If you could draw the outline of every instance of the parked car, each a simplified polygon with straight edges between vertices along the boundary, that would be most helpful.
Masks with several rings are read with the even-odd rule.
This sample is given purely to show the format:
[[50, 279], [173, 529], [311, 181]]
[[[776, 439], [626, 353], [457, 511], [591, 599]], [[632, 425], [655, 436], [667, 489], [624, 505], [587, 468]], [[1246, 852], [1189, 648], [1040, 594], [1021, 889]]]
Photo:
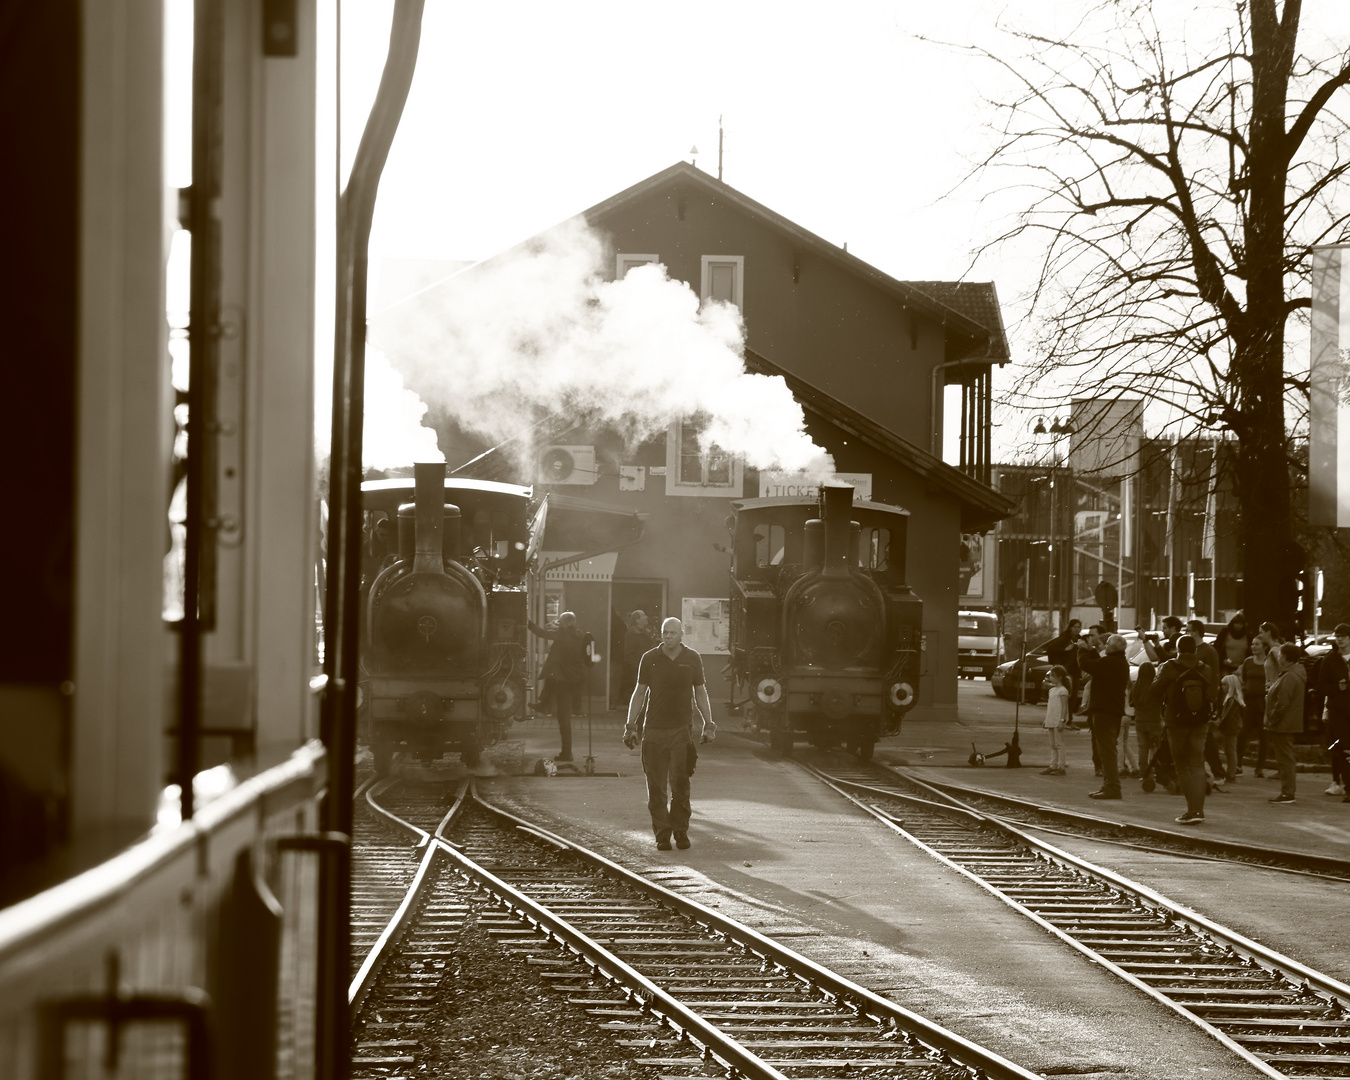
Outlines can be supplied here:
[[991, 678], [1002, 657], [1002, 645], [997, 616], [990, 612], [974, 611], [958, 611], [958, 674], [960, 678]]
[[[1023, 683], [1021, 700], [1027, 704], [1038, 704], [1044, 700], [1045, 692], [1044, 680], [1052, 665], [1043, 657], [1028, 657], [1026, 663], [1026, 675]], [[1010, 701], [1018, 700], [1019, 693], [1018, 686], [1022, 665], [1021, 658], [1003, 663], [995, 668], [989, 680], [994, 693]], [[1138, 668], [1149, 659], [1137, 632], [1131, 630], [1119, 632], [1127, 641], [1126, 655], [1131, 668], [1130, 676], [1132, 683], [1137, 676]]]

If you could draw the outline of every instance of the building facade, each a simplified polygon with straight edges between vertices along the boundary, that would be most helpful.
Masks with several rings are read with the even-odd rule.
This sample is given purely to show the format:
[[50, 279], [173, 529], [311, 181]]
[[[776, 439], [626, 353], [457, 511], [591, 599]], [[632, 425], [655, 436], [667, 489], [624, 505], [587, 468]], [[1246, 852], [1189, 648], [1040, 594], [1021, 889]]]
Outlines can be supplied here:
[[[956, 614], [960, 601], [964, 536], [985, 532], [1013, 506], [990, 486], [989, 421], [991, 371], [1008, 357], [996, 293], [989, 283], [899, 282], [688, 164], [678, 164], [593, 207], [581, 216], [608, 248], [606, 276], [621, 277], [635, 266], [657, 262], [704, 300], [734, 304], [744, 320], [746, 369], [783, 378], [804, 411], [807, 431], [863, 497], [910, 509], [909, 550], [910, 584], [925, 602], [925, 664], [917, 707], [936, 716], [956, 715]], [[665, 431], [635, 444], [612, 429], [554, 417], [545, 425], [526, 478], [517, 465], [491, 456], [474, 466], [474, 475], [531, 482], [539, 489], [646, 516], [642, 536], [616, 551], [543, 551], [542, 617], [573, 609], [603, 655], [592, 686], [591, 705], [622, 706], [625, 673], [621, 662], [625, 615], [642, 608], [654, 623], [671, 614], [685, 620], [688, 644], [704, 654], [714, 701], [743, 701], [747, 690], [731, 686], [723, 672], [729, 607], [729, 512], [736, 500], [809, 490], [810, 478], [761, 472], [705, 441], [699, 417], [674, 418]], [[959, 465], [941, 461], [945, 387], [961, 386]], [[482, 451], [460, 430], [442, 431], [442, 445], [461, 448], [463, 461]], [[451, 311], [455, 305], [433, 296], [420, 301]], [[447, 295], [464, 286], [464, 275], [445, 284]]]

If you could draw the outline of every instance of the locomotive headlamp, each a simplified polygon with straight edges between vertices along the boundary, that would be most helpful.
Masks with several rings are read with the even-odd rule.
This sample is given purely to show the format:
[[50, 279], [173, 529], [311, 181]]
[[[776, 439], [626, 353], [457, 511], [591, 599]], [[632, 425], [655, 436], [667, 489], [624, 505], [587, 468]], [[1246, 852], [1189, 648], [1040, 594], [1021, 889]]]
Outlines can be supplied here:
[[781, 701], [783, 694], [783, 688], [780, 681], [770, 676], [760, 680], [756, 687], [756, 697], [762, 704], [773, 705]]
[[889, 692], [889, 700], [891, 705], [896, 708], [903, 708], [908, 706], [914, 701], [914, 691], [910, 684], [903, 682], [898, 682], [891, 685]]

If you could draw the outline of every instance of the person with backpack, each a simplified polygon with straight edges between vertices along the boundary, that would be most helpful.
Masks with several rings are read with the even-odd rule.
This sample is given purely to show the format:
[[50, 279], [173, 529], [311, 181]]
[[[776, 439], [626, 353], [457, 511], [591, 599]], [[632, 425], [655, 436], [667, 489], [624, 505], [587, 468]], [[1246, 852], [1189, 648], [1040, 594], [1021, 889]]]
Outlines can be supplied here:
[[1177, 638], [1177, 656], [1163, 664], [1154, 682], [1151, 694], [1153, 701], [1163, 706], [1167, 738], [1178, 777], [1187, 802], [1187, 810], [1175, 819], [1178, 824], [1191, 825], [1203, 823], [1206, 786], [1204, 766], [1204, 751], [1213, 704], [1211, 686], [1216, 685], [1214, 674], [1197, 658], [1195, 638], [1185, 636]]
[[1285, 642], [1275, 651], [1279, 672], [1267, 695], [1265, 723], [1269, 743], [1279, 771], [1281, 790], [1279, 794], [1267, 801], [1279, 804], [1290, 804], [1295, 801], [1296, 787], [1296, 765], [1293, 746], [1294, 735], [1302, 732], [1307, 674], [1299, 660], [1303, 652], [1297, 645]]

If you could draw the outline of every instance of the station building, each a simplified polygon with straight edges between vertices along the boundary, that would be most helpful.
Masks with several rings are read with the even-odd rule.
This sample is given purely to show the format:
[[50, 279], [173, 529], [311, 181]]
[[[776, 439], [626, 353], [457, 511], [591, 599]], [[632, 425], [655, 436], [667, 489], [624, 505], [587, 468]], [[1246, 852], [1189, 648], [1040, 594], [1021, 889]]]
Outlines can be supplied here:
[[[605, 200], [580, 215], [605, 240], [612, 278], [645, 263], [659, 263], [701, 297], [735, 304], [745, 321], [747, 371], [782, 377], [804, 410], [807, 433], [834, 457], [839, 475], [853, 482], [858, 496], [909, 510], [909, 583], [925, 603], [923, 668], [917, 715], [956, 717], [957, 613], [970, 580], [968, 537], [987, 532], [1015, 506], [990, 486], [990, 390], [992, 369], [1009, 358], [996, 291], [992, 283], [898, 281], [695, 167], [681, 162]], [[540, 619], [570, 608], [597, 640], [603, 661], [592, 689], [593, 702], [621, 708], [623, 617], [639, 607], [653, 620], [673, 615], [686, 621], [687, 643], [703, 654], [714, 702], [745, 699], [722, 675], [729, 610], [729, 513], [733, 502], [762, 496], [814, 493], [807, 478], [757, 470], [705, 443], [696, 417], [673, 422], [666, 432], [635, 447], [613, 430], [578, 427], [559, 416], [535, 450], [532, 475], [520, 476], [520, 465], [490, 456], [468, 474], [535, 484], [535, 489], [645, 517], [644, 528], [618, 549], [545, 551]], [[472, 267], [418, 297], [425, 309], [454, 310], [446, 298], [480, 270]], [[487, 449], [457, 429], [442, 434], [442, 445], [466, 449], [452, 469]], [[959, 425], [959, 461], [949, 465], [941, 456], [944, 423]], [[948, 385], [961, 387], [958, 415], [943, 416]], [[372, 340], [398, 339], [397, 328], [373, 319]]]

